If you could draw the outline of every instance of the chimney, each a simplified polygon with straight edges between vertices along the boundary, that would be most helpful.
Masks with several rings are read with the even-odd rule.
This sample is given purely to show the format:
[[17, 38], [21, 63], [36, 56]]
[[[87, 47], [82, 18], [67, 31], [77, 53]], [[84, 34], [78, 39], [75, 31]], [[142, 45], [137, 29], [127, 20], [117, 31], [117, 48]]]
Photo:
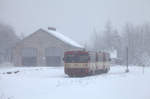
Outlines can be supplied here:
[[51, 30], [56, 31], [56, 28], [52, 27], [48, 27], [48, 30]]

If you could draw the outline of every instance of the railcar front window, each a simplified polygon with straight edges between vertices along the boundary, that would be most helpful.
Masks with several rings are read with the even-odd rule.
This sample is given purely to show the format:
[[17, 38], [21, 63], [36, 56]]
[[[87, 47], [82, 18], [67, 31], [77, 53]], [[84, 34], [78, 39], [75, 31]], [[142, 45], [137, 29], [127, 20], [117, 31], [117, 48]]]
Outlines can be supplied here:
[[64, 59], [65, 62], [68, 63], [87, 63], [89, 58], [89, 56], [87, 55], [66, 55]]

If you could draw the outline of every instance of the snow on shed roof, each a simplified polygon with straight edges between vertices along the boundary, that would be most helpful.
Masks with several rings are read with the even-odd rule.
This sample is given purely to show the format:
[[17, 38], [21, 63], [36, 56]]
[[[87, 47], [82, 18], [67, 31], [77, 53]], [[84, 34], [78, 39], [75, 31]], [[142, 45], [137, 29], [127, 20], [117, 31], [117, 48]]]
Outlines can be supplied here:
[[71, 39], [56, 31], [52, 30], [47, 30], [46, 28], [46, 31], [57, 38], [66, 43], [73, 46], [80, 48], [84, 48], [84, 47]]

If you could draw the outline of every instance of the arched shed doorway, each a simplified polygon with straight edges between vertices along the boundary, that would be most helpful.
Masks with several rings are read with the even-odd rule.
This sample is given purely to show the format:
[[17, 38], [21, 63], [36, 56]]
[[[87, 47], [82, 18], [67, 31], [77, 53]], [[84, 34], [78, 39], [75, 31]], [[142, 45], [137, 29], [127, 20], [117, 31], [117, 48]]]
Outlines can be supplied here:
[[22, 53], [22, 65], [25, 66], [37, 66], [37, 49], [35, 48], [23, 48]]

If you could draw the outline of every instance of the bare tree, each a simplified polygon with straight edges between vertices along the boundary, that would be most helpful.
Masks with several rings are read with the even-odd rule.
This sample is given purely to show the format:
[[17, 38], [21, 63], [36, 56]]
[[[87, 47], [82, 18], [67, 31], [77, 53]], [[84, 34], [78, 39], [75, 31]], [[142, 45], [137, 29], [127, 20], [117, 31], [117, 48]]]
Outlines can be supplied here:
[[1, 23], [0, 24], [0, 62], [7, 61], [11, 58], [11, 50], [14, 45], [15, 45], [18, 40], [19, 40], [14, 31], [12, 27], [8, 25]]
[[150, 43], [149, 45], [150, 39], [150, 24], [148, 23], [142, 25], [138, 25], [136, 26], [132, 24], [127, 23], [122, 29], [122, 31], [118, 32], [118, 30], [114, 29], [109, 21], [108, 23], [107, 21], [105, 28], [102, 32], [94, 32], [94, 37], [95, 37], [93, 41], [94, 47], [95, 49], [100, 50], [109, 50], [107, 51], [115, 50], [117, 51], [118, 57], [119, 58], [123, 60], [123, 63], [125, 63], [126, 57], [126, 47], [128, 47], [128, 49], [129, 57], [128, 55], [129, 60], [129, 64], [138, 65], [150, 65]]

